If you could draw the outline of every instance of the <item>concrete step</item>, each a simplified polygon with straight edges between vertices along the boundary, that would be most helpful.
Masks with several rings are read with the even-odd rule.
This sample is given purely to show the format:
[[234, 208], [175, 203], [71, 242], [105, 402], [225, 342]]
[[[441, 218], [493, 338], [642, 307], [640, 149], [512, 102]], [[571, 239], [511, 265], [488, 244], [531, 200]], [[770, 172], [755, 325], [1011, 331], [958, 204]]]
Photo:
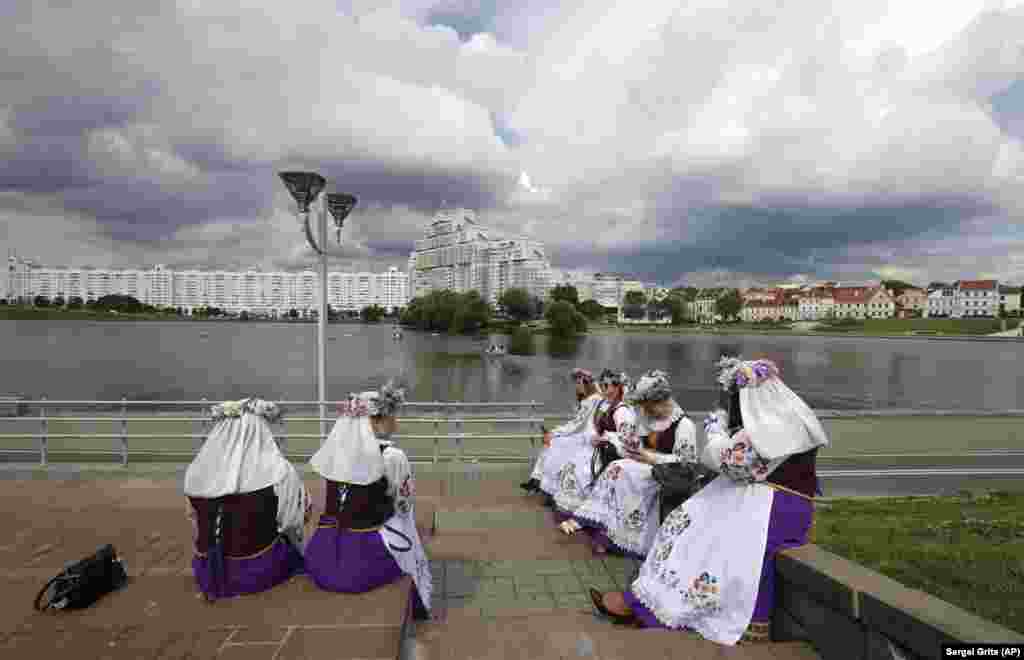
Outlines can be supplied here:
[[638, 657], [653, 660], [673, 660], [725, 658], [732, 660], [818, 660], [819, 656], [806, 643], [794, 642], [741, 645], [726, 647], [678, 631], [638, 630], [615, 626], [594, 616], [577, 613], [560, 613], [556, 615], [531, 615], [470, 624], [462, 619], [419, 626], [415, 646], [415, 660], [481, 660], [519, 658], [534, 660], [565, 660], [573, 658], [591, 658], [599, 660], [633, 660]]

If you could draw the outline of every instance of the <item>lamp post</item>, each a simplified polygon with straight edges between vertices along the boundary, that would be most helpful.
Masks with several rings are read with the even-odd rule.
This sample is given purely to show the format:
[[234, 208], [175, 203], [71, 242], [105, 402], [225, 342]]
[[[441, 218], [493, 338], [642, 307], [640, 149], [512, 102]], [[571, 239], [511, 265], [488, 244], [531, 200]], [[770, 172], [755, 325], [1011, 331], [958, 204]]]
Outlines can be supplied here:
[[303, 217], [303, 228], [308, 243], [319, 256], [320, 284], [320, 309], [318, 317], [318, 390], [320, 429], [321, 441], [327, 434], [326, 407], [327, 394], [326, 389], [326, 329], [328, 317], [327, 232], [327, 211], [330, 210], [338, 230], [337, 241], [341, 243], [341, 230], [345, 218], [356, 204], [356, 197], [345, 194], [328, 194], [321, 198], [321, 203], [317, 207], [319, 238], [315, 241], [310, 224], [310, 207], [318, 198], [326, 185], [326, 181], [319, 173], [309, 172], [281, 172], [279, 176], [299, 206], [299, 210]]

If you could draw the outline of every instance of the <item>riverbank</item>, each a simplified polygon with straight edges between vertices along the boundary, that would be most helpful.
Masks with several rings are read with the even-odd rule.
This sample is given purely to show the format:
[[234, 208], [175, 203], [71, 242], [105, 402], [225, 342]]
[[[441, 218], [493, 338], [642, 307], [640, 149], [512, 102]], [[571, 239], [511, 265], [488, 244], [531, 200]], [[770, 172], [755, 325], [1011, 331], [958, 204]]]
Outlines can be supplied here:
[[[179, 315], [172, 313], [145, 313], [133, 314], [91, 309], [82, 309], [72, 310], [66, 309], [0, 306], [0, 320], [80, 321], [127, 322], [183, 322], [224, 323], [301, 324], [316, 325], [316, 319], [265, 318], [255, 317], [242, 318], [236, 317], [212, 317]], [[359, 319], [346, 319], [330, 319], [328, 324], [367, 325]], [[385, 319], [376, 325], [388, 323], [392, 319]]]
[[966, 492], [957, 497], [925, 497], [870, 499], [836, 499], [818, 508], [814, 543], [854, 562], [860, 563], [908, 586], [928, 593], [1019, 632], [1024, 630], [1024, 493], [991, 492], [974, 494]]

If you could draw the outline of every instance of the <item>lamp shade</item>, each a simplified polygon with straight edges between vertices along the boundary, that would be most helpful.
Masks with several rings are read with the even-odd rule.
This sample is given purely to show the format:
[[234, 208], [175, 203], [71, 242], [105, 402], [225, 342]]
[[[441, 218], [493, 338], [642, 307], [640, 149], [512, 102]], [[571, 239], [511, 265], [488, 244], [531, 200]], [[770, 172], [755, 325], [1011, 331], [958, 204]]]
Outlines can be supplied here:
[[310, 204], [314, 201], [326, 185], [326, 180], [320, 175], [314, 172], [281, 172], [279, 176], [297, 203], [302, 213], [308, 213]]
[[327, 196], [327, 202], [328, 208], [338, 228], [342, 227], [345, 219], [349, 214], [357, 203], [357, 198], [353, 195], [342, 193], [329, 193]]

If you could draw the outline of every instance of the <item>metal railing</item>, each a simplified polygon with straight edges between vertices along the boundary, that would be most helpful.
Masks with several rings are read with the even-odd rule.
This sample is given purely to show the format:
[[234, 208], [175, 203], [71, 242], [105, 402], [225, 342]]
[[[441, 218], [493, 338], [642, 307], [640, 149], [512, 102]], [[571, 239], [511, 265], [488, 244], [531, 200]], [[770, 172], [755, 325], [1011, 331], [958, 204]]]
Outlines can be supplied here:
[[[36, 400], [16, 399], [19, 409], [38, 409], [38, 415], [31, 414], [0, 417], [0, 422], [38, 422], [38, 432], [24, 433], [0, 433], [0, 454], [18, 454], [37, 453], [40, 466], [48, 465], [51, 440], [95, 439], [116, 441], [116, 446], [109, 449], [64, 449], [64, 453], [77, 455], [118, 456], [122, 465], [129, 464], [129, 440], [198, 440], [197, 447], [207, 436], [212, 424], [210, 409], [213, 402], [205, 397], [197, 401], [151, 401], [133, 400], [123, 397], [119, 400], [50, 400], [43, 396]], [[529, 440], [531, 458], [536, 457], [543, 434], [543, 418], [536, 416], [542, 406], [539, 401], [524, 402], [407, 402], [406, 409], [436, 409], [438, 413], [428, 416], [413, 417], [399, 416], [400, 421], [408, 423], [432, 424], [433, 434], [395, 434], [397, 440], [433, 440], [432, 464], [440, 461], [440, 441], [453, 439], [456, 448], [455, 459], [464, 463], [465, 455], [464, 440], [471, 439]], [[284, 426], [287, 422], [334, 422], [336, 417], [289, 415], [273, 423], [274, 436], [282, 452], [287, 453], [287, 440], [292, 439], [314, 439], [321, 443], [327, 436], [322, 433], [287, 433]], [[190, 422], [198, 429], [198, 433], [129, 433], [129, 423], [140, 421]], [[50, 422], [94, 423], [98, 422], [119, 425], [115, 433], [80, 432], [72, 433], [50, 433]], [[530, 430], [526, 433], [469, 433], [464, 430], [467, 423], [478, 424], [523, 424]], [[457, 413], [465, 409], [502, 409], [527, 409], [532, 416], [471, 416]], [[202, 412], [196, 415], [161, 414], [150, 411], [139, 413], [129, 410], [133, 407], [199, 408]], [[115, 415], [53, 415], [54, 408], [80, 410], [83, 408], [116, 408]], [[332, 401], [276, 401], [281, 408], [317, 408], [322, 404], [333, 408], [347, 400]], [[6, 440], [37, 440], [37, 451], [5, 447]], [[195, 453], [155, 448], [142, 449], [145, 454], [166, 457]], [[447, 425], [454, 432], [442, 432], [441, 424]]]
[[[144, 400], [50, 400], [43, 396], [35, 400], [17, 398], [17, 410], [30, 412], [0, 419], [4, 421], [39, 425], [31, 432], [0, 433], [0, 456], [37, 456], [40, 465], [45, 466], [50, 462], [50, 441], [68, 441], [90, 439], [113, 442], [109, 448], [63, 447], [58, 453], [79, 456], [116, 457], [123, 466], [128, 464], [131, 451], [158, 460], [191, 459], [211, 428], [210, 406], [220, 399], [205, 398], [190, 401]], [[476, 454], [470, 462], [483, 458], [488, 461], [521, 462], [535, 459], [540, 448], [544, 421], [541, 402], [407, 402], [406, 411], [423, 411], [417, 416], [400, 416], [401, 422], [428, 425], [433, 432], [396, 434], [396, 439], [433, 442], [432, 455], [409, 456], [413, 460], [438, 464], [441, 459], [441, 441], [454, 442], [455, 450], [450, 459], [466, 463], [466, 440], [529, 441], [529, 455]], [[821, 419], [843, 419], [905, 417], [1024, 417], [1024, 410], [913, 410], [878, 409], [874, 410], [817, 410]], [[288, 440], [316, 440], [318, 444], [326, 438], [322, 433], [287, 433], [288, 422], [334, 422], [334, 417], [287, 414], [282, 420], [273, 424], [274, 435], [282, 451], [292, 458], [310, 458], [308, 453], [287, 453]], [[968, 450], [956, 452], [923, 454], [892, 452], [891, 457], [982, 457], [986, 455], [1016, 457], [1021, 450], [1008, 448], [996, 450]], [[156, 433], [130, 432], [132, 423], [153, 421], [191, 423], [194, 433]], [[54, 433], [51, 422], [88, 424], [107, 423], [113, 426], [107, 433], [87, 429]], [[527, 432], [466, 432], [466, 424], [525, 425]], [[190, 440], [194, 445], [186, 450], [138, 445], [145, 441]], [[283, 409], [319, 408], [321, 401], [277, 401]], [[34, 449], [11, 447], [8, 441], [31, 440], [37, 442]], [[697, 422], [706, 413], [692, 410], [689, 416]], [[336, 406], [345, 400], [322, 402], [328, 406]], [[520, 414], [500, 416], [502, 409]], [[83, 408], [97, 410], [96, 414], [82, 413]], [[829, 456], [834, 460], [854, 457]], [[165, 408], [168, 412], [159, 412], [154, 409]], [[54, 414], [64, 410], [70, 414]]]

